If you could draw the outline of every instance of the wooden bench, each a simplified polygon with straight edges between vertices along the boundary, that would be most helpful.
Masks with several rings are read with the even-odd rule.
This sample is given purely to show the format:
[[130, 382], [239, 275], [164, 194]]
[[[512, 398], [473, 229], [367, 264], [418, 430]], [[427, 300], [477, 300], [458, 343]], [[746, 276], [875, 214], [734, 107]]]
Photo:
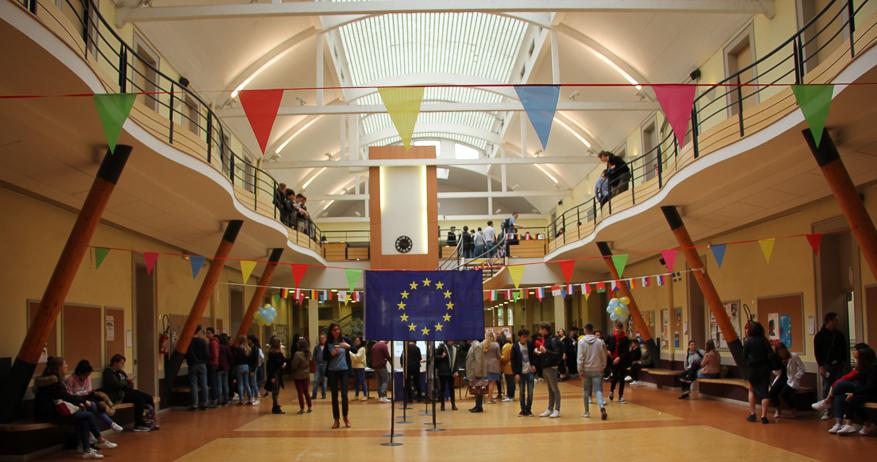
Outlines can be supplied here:
[[877, 410], [877, 402], [869, 402], [864, 404], [866, 409], [870, 409]]
[[653, 381], [659, 389], [663, 388], [664, 386], [671, 387], [675, 386], [676, 379], [683, 371], [655, 368], [644, 368], [640, 371], [647, 374], [653, 378]]

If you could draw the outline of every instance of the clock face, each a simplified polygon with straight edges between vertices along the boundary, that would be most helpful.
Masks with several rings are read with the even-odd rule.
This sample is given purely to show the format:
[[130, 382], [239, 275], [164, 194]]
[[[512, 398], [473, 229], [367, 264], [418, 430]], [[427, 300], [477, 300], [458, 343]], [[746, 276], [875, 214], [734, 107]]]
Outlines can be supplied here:
[[411, 238], [405, 235], [401, 235], [396, 239], [395, 244], [395, 248], [398, 252], [403, 253], [407, 253], [411, 251], [413, 246], [413, 243]]

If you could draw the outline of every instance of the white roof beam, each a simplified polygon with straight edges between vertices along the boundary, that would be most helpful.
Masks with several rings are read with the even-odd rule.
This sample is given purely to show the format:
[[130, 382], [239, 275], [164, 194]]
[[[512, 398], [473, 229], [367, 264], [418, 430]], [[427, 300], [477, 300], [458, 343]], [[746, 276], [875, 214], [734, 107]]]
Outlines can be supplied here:
[[323, 16], [405, 13], [448, 12], [525, 13], [546, 12], [571, 13], [624, 12], [672, 13], [677, 12], [756, 14], [772, 15], [773, 11], [773, 1], [767, 0], [547, 0], [540, 1], [524, 0], [467, 0], [413, 1], [407, 2], [380, 0], [365, 2], [294, 2], [197, 5], [183, 6], [120, 8], [116, 17], [120, 23], [131, 22], [207, 19], [236, 17]]
[[441, 158], [433, 159], [386, 159], [342, 160], [332, 161], [315, 160], [277, 161], [266, 164], [265, 168], [272, 170], [285, 169], [316, 168], [358, 168], [388, 166], [461, 166], [484, 165], [525, 165], [548, 164], [574, 164], [579, 165], [596, 164], [597, 160], [593, 157], [573, 156], [547, 156], [531, 157], [499, 157], [472, 159]]
[[[497, 144], [501, 142], [498, 134], [465, 125], [441, 123], [433, 124], [417, 124], [415, 130], [414, 136], [416, 137], [418, 133], [429, 133], [433, 132], [446, 133], [453, 133], [459, 135], [470, 136], [482, 139], [488, 143]], [[373, 143], [398, 136], [396, 129], [391, 126], [386, 128], [373, 132], [361, 137], [360, 142], [363, 145], [370, 145]]]
[[[505, 192], [493, 191], [437, 192], [438, 199], [454, 199], [487, 198], [542, 197], [563, 197], [569, 194], [570, 190], [523, 190], [519, 191], [509, 191]], [[369, 194], [329, 194], [325, 195], [309, 195], [308, 200], [313, 202], [316, 201], [360, 201], [369, 199]]]

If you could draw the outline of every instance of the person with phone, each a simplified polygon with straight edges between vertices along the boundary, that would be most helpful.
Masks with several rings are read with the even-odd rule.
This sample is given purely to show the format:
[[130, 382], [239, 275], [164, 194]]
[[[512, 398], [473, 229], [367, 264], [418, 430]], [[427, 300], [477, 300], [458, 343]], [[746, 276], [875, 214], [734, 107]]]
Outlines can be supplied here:
[[351, 368], [351, 361], [348, 353], [351, 349], [351, 343], [350, 339], [342, 335], [340, 326], [336, 323], [331, 323], [327, 330], [328, 334], [324, 352], [324, 356], [327, 363], [327, 375], [331, 396], [332, 410], [334, 421], [332, 429], [340, 428], [339, 418], [343, 417], [345, 427], [350, 429], [350, 422], [348, 416], [348, 398], [347, 393], [348, 379]]

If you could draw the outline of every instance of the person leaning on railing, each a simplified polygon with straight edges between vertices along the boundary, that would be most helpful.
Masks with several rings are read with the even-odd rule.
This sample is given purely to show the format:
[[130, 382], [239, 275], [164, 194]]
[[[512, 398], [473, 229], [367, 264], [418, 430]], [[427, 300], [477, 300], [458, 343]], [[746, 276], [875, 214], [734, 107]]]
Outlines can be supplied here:
[[598, 155], [599, 160], [607, 165], [605, 174], [609, 184], [609, 197], [614, 196], [628, 189], [631, 176], [631, 172], [629, 167], [625, 161], [620, 157], [608, 151], [601, 151]]

